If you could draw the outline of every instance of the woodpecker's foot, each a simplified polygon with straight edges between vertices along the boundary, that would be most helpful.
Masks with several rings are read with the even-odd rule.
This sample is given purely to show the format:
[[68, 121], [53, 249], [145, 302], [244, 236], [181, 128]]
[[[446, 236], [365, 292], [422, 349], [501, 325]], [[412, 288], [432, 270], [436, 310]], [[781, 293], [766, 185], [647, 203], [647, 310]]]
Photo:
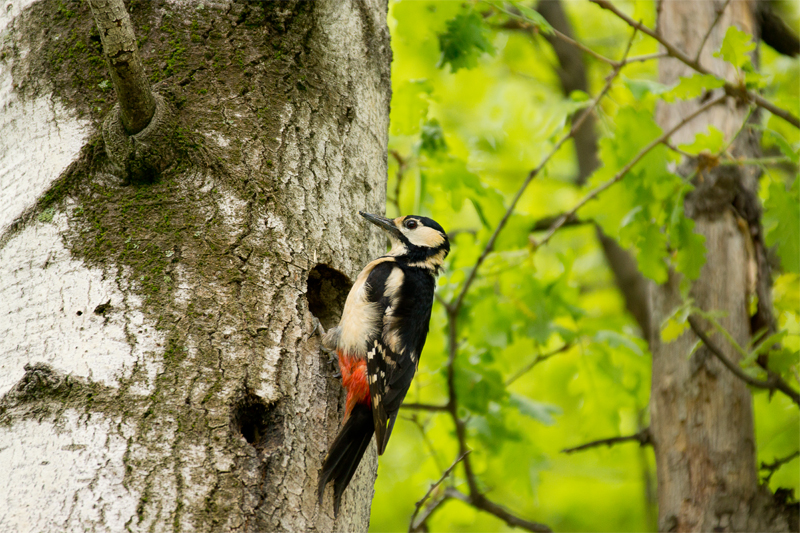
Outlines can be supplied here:
[[341, 378], [341, 373], [338, 362], [338, 357], [333, 352], [323, 348], [323, 351], [327, 354], [329, 358], [327, 364], [334, 370], [333, 377], [337, 378]]
[[324, 327], [318, 318], [312, 315], [313, 318], [314, 328], [311, 333], [310, 338], [317, 334], [322, 338], [326, 332]]

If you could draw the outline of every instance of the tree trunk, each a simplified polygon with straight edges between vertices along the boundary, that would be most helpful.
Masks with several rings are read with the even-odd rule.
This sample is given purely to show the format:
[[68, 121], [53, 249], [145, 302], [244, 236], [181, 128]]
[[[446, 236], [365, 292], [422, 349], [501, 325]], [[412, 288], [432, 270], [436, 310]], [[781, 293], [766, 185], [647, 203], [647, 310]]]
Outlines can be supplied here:
[[[673, 274], [667, 283], [653, 290], [650, 344], [653, 355], [651, 421], [658, 476], [659, 529], [671, 531], [776, 531], [789, 529], [786, 518], [772, 506], [768, 489], [758, 486], [752, 402], [748, 388], [702, 346], [692, 354], [697, 338], [690, 330], [673, 342], [665, 343], [660, 340], [659, 325], [681, 302], [679, 276]], [[703, 310], [725, 312], [720, 322], [740, 345], [746, 345], [751, 336], [751, 320], [748, 309], [758, 284], [769, 286], [769, 271], [758, 268], [761, 242], [760, 213], [756, 167], [718, 167], [701, 173], [685, 203], [686, 214], [696, 222], [695, 231], [706, 237], [707, 260], [699, 278], [691, 287], [690, 296]], [[725, 79], [735, 79], [731, 66], [712, 56], [712, 52], [719, 49], [727, 28], [733, 24], [753, 35], [754, 29], [750, 3], [717, 0], [701, 2], [664, 1], [659, 4], [658, 31], [693, 58], [719, 10], [728, 5], [705, 45], [700, 62]], [[730, 98], [724, 106], [715, 107], [679, 131], [673, 138], [675, 145], [687, 142], [712, 124], [731, 140], [746, 118], [748, 107]], [[668, 129], [702, 104], [694, 100], [660, 107], [656, 115], [663, 129]], [[668, 85], [693, 72], [675, 59], [660, 60], [660, 81]], [[734, 156], [754, 157], [759, 147], [750, 131], [743, 131], [731, 149]], [[719, 335], [712, 336], [731, 360], [737, 361], [742, 357]], [[762, 310], [771, 303], [762, 298], [758, 305]]]
[[299, 531], [366, 531], [377, 462], [371, 447], [334, 518], [330, 493], [319, 507], [315, 491], [318, 469], [340, 423], [341, 387], [320, 347], [314, 316], [327, 328], [337, 321], [351, 281], [362, 265], [381, 252], [384, 243], [358, 219], [358, 209], [381, 213], [384, 205], [391, 58], [384, 0], [247, 2], [128, 2], [146, 70], [173, 126], [166, 166], [147, 173], [125, 173], [109, 154], [100, 131], [115, 102], [98, 35], [85, 1], [14, 2], [0, 9], [0, 362], [0, 473], [0, 531]]

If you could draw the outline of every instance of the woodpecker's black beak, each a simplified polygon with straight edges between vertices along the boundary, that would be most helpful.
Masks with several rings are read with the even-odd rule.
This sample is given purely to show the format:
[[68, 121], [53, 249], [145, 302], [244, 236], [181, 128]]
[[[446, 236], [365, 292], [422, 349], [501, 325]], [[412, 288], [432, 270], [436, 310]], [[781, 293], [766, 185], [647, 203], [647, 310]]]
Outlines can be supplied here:
[[393, 237], [398, 238], [402, 235], [399, 229], [395, 225], [393, 220], [383, 217], [359, 211], [360, 215], [377, 226], [386, 231]]

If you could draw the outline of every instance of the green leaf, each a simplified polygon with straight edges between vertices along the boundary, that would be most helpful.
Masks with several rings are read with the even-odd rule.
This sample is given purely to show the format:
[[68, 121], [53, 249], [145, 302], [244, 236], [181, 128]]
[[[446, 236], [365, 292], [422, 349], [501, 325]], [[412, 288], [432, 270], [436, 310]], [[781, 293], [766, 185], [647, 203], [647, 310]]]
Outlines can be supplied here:
[[661, 324], [661, 338], [663, 342], [667, 343], [671, 342], [681, 336], [689, 327], [687, 319], [692, 312], [694, 301], [689, 299], [672, 312]]
[[437, 153], [446, 151], [447, 147], [442, 129], [436, 118], [428, 121], [423, 125], [420, 137], [421, 141], [420, 146], [420, 151], [429, 155], [433, 155]]
[[496, 370], [479, 363], [475, 365], [470, 364], [455, 366], [455, 383], [460, 403], [465, 408], [475, 413], [484, 414], [488, 411], [490, 402], [498, 402], [504, 400], [507, 395], [502, 375]]
[[765, 203], [765, 210], [764, 219], [766, 230], [766, 242], [768, 246], [776, 246], [781, 262], [782, 269], [786, 272], [800, 272], [800, 189], [798, 184], [800, 179], [796, 178], [788, 191], [781, 183], [773, 182], [769, 188], [769, 197]]
[[651, 80], [637, 79], [629, 79], [623, 76], [623, 80], [633, 96], [637, 100], [642, 100], [646, 96], [650, 94], [657, 95], [663, 94], [671, 89], [671, 87]]
[[694, 155], [696, 155], [704, 151], [714, 154], [718, 153], [724, 148], [725, 144], [724, 134], [719, 129], [712, 125], [708, 126], [708, 134], [702, 133], [696, 134], [695, 139], [691, 144], [685, 144], [678, 146], [683, 150]]
[[660, 332], [662, 343], [669, 343], [680, 337], [688, 328], [688, 323], [685, 321], [681, 322], [672, 318], [671, 318], [666, 321]]
[[521, 414], [531, 418], [545, 425], [552, 425], [556, 422], [552, 415], [558, 415], [562, 414], [562, 410], [557, 406], [550, 404], [539, 402], [531, 399], [523, 395], [512, 393], [509, 398], [509, 403], [518, 410]]
[[539, 29], [540, 32], [547, 35], [554, 35], [554, 29], [539, 12], [523, 4], [522, 2], [512, 0], [509, 2], [516, 7], [527, 21]]
[[597, 332], [594, 338], [595, 342], [614, 348], [625, 347], [636, 355], [641, 357], [644, 353], [641, 347], [632, 339], [618, 332], [609, 330], [602, 330]]
[[442, 68], [449, 63], [452, 72], [456, 72], [462, 68], [472, 68], [477, 66], [477, 58], [483, 53], [494, 54], [494, 48], [487, 37], [488, 29], [479, 13], [472, 11], [466, 14], [460, 14], [447, 22], [447, 30], [439, 35], [439, 42], [441, 54], [437, 67]]
[[800, 164], [800, 151], [793, 148], [780, 132], [770, 129], [764, 129], [763, 141], [766, 148], [773, 144], [777, 146], [783, 154], [783, 155], [787, 157], [795, 164]]
[[706, 256], [705, 237], [694, 232], [694, 221], [684, 216], [681, 216], [679, 222], [672, 230], [670, 236], [673, 240], [677, 249], [675, 261], [677, 271], [683, 274], [690, 279], [694, 280], [698, 278], [701, 270], [706, 261]]
[[644, 236], [643, 234], [637, 244], [637, 254], [638, 266], [643, 275], [659, 284], [666, 282], [668, 277], [668, 270], [666, 260], [666, 248], [667, 240], [666, 236], [658, 225], [652, 224], [647, 227]]
[[391, 134], [396, 135], [412, 135], [419, 131], [421, 123], [427, 116], [429, 104], [427, 97], [432, 91], [432, 84], [426, 80], [414, 80], [401, 83], [393, 87], [391, 114], [390, 120], [391, 124]]
[[675, 99], [686, 100], [692, 99], [701, 96], [704, 92], [713, 90], [724, 86], [725, 82], [715, 76], [708, 74], [694, 74], [693, 76], [687, 77], [681, 77], [678, 84], [664, 94], [664, 100], [669, 101], [674, 101]]
[[727, 31], [719, 51], [714, 53], [714, 57], [720, 57], [738, 68], [742, 68], [751, 61], [750, 54], [755, 48], [751, 35], [738, 29], [736, 26], [730, 26]]

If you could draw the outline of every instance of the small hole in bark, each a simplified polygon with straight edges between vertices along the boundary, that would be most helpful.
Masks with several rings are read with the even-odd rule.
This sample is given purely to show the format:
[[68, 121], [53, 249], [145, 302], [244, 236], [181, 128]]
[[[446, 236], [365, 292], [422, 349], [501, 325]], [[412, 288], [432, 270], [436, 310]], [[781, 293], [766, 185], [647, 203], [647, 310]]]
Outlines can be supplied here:
[[76, 316], [81, 316], [83, 314], [82, 311], [78, 310], [76, 314], [78, 315]]
[[275, 404], [268, 404], [249, 390], [238, 403], [234, 411], [233, 418], [234, 426], [249, 444], [260, 450], [267, 448], [274, 448], [281, 444], [283, 437], [283, 420]]
[[317, 264], [309, 273], [307, 281], [307, 291], [306, 295], [310, 312], [322, 323], [324, 329], [329, 329], [337, 324], [341, 316], [345, 301], [352, 285], [351, 281], [342, 273], [324, 264]]

